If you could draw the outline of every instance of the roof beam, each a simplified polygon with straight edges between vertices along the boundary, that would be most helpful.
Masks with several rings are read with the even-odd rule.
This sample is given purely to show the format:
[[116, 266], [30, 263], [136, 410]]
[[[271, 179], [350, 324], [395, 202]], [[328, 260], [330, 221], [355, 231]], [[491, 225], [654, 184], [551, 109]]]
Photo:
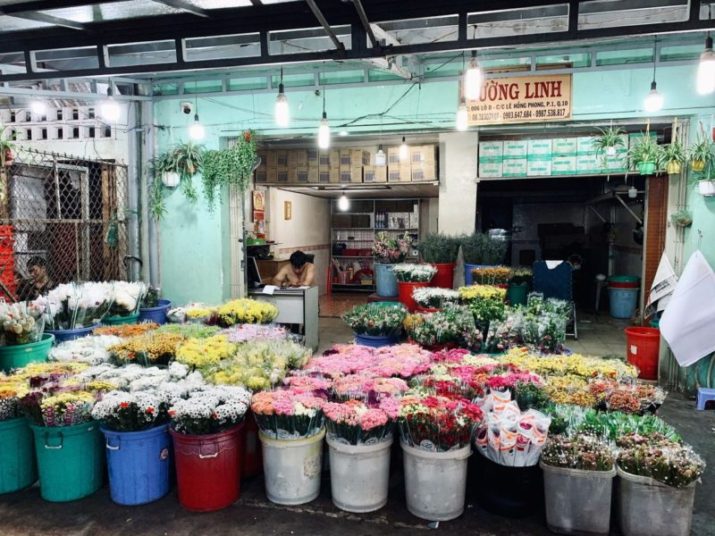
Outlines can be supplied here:
[[4, 14], [11, 17], [34, 21], [38, 22], [42, 22], [74, 30], [86, 30], [87, 28], [84, 24], [36, 11], [25, 11], [8, 13], [4, 8], [0, 8], [0, 14]]
[[197, 6], [185, 0], [151, 0], [153, 1], [167, 6], [176, 8], [196, 16], [207, 18], [211, 16], [208, 11]]
[[373, 47], [379, 48], [380, 44], [375, 35], [371, 26], [363, 5], [361, 0], [352, 0], [352, 2], [355, 7], [359, 17], [362, 25]]
[[341, 41], [340, 41], [328, 22], [321, 10], [316, 3], [315, 0], [305, 0], [311, 11], [330, 38], [337, 50], [343, 51], [346, 49]]

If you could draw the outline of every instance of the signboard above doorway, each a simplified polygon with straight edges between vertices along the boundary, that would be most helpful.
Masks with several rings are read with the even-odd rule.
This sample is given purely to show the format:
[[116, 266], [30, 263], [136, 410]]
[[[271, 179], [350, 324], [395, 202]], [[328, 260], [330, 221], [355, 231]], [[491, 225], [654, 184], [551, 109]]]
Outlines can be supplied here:
[[569, 73], [559, 75], [546, 75], [513, 77], [489, 79], [483, 83], [479, 100], [467, 101], [469, 117], [468, 121], [470, 126], [558, 121], [570, 119], [572, 110], [572, 77]]

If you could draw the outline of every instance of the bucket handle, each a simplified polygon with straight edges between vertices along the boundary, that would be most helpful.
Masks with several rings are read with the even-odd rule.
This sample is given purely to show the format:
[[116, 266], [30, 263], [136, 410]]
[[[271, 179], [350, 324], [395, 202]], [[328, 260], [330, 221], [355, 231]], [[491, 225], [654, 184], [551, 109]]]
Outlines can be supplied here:
[[206, 459], [217, 458], [219, 454], [220, 448], [216, 448], [218, 449], [212, 454], [203, 454], [202, 452], [204, 444], [202, 442], [199, 446], [199, 450], [198, 457], [200, 459]]
[[105, 443], [106, 449], [113, 451], [117, 451], [120, 450], [120, 445], [118, 445], [114, 446], [109, 443], [109, 441], [108, 439]]
[[63, 448], [64, 437], [62, 432], [59, 432], [58, 435], [60, 440], [60, 444], [58, 445], [49, 445], [49, 433], [45, 431], [45, 436], [44, 447], [45, 449], [54, 450], [58, 450]]

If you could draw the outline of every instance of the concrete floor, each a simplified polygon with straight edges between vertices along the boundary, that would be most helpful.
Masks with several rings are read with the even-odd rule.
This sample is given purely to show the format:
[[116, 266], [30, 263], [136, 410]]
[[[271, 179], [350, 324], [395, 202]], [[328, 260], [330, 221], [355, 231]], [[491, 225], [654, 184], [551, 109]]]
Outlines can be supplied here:
[[[478, 483], [473, 477], [468, 480], [467, 506], [464, 515], [456, 520], [435, 526], [413, 516], [406, 510], [399, 457], [393, 455], [388, 506], [375, 513], [358, 515], [339, 511], [331, 503], [329, 475], [324, 474], [320, 498], [310, 504], [296, 507], [283, 507], [272, 504], [265, 498], [262, 479], [258, 477], [242, 482], [242, 496], [238, 502], [223, 511], [205, 514], [196, 514], [184, 511], [178, 504], [175, 490], [161, 500], [145, 506], [123, 507], [112, 504], [106, 487], [85, 500], [62, 504], [47, 503], [40, 498], [37, 486], [18, 493], [0, 496], [0, 535], [80, 535], [127, 536], [148, 535], [319, 535], [364, 536], [382, 533], [407, 536], [436, 529], [444, 534], [503, 535], [543, 535], [552, 534], [546, 529], [543, 513], [522, 519], [507, 519], [488, 513], [478, 506], [472, 492]], [[659, 412], [660, 416], [675, 426], [683, 436], [706, 460], [709, 467], [697, 489], [692, 534], [698, 536], [715, 536], [715, 466], [715, 411], [696, 412], [694, 403], [677, 394], [670, 394]], [[623, 354], [622, 325], [603, 316], [596, 318], [582, 317], [580, 321], [581, 335], [578, 341], [568, 340], [567, 345], [575, 351], [596, 355]], [[349, 341], [351, 333], [338, 318], [320, 318], [320, 353], [335, 343]], [[613, 534], [619, 534], [614, 524]]]

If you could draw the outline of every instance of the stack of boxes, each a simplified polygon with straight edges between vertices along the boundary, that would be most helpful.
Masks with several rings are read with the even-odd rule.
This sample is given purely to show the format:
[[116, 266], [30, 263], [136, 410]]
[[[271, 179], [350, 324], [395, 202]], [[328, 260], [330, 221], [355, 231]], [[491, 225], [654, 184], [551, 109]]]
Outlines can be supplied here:
[[601, 170], [601, 159], [594, 143], [596, 138], [588, 136], [590, 137], [581, 137], [577, 138], [577, 148], [576, 171], [577, 174], [598, 174]]
[[437, 149], [435, 145], [412, 146], [407, 160], [401, 161], [399, 157], [399, 147], [388, 147], [387, 152], [387, 165], [375, 166], [370, 152], [362, 149], [339, 149], [327, 151], [318, 151], [317, 149], [259, 150], [258, 155], [262, 161], [255, 174], [256, 182], [266, 184], [334, 184], [404, 182], [421, 182], [438, 180], [437, 167]]
[[557, 138], [552, 141], [552, 165], [551, 174], [555, 176], [564, 175], [572, 175], [576, 174], [577, 168], [578, 138], [572, 137], [570, 138]]
[[503, 162], [504, 142], [500, 141], [492, 142], [479, 142], [479, 168], [478, 173], [479, 177], [486, 178], [500, 177], [505, 176], [503, 172]]
[[528, 140], [507, 140], [504, 143], [503, 177], [522, 177], [527, 175], [528, 163], [527, 157], [528, 153]]
[[527, 154], [527, 176], [551, 176], [552, 149], [552, 139], [533, 139], [528, 141]]

